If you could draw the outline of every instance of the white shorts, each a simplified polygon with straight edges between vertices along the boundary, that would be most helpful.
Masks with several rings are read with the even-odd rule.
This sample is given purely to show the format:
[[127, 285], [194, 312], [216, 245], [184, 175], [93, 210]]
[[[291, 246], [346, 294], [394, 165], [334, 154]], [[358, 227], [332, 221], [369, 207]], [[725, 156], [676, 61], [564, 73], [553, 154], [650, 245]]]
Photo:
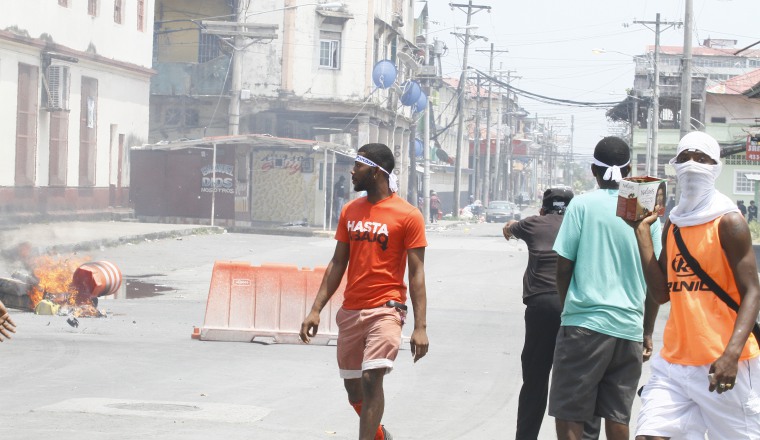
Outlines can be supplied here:
[[690, 440], [695, 439], [704, 440], [706, 432], [709, 439], [745, 439], [760, 440], [760, 356], [744, 361], [740, 361], [735, 386], [732, 390], [720, 394], [708, 391], [709, 383], [708, 374], [710, 365], [698, 366], [687, 366], [669, 363], [656, 354], [651, 360], [651, 377], [641, 393], [642, 404], [637, 424], [636, 436], [655, 436]]

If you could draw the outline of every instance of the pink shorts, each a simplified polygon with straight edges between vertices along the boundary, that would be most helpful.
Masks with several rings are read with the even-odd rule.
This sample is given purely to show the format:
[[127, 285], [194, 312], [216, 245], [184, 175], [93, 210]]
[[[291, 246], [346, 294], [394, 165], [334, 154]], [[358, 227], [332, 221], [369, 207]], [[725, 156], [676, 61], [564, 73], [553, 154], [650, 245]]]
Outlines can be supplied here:
[[362, 371], [381, 368], [386, 368], [386, 374], [391, 371], [401, 343], [401, 330], [406, 312], [392, 307], [383, 306], [372, 309], [348, 310], [341, 307], [336, 316], [336, 322], [338, 326], [337, 357], [341, 379], [361, 379]]

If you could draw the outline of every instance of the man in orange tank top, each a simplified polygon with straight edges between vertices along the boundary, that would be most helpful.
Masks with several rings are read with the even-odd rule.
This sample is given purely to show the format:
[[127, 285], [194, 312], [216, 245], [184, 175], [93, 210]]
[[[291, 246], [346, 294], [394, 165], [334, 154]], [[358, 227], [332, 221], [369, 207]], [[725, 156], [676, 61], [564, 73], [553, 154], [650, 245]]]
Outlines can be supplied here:
[[[656, 214], [637, 222], [630, 222], [635, 231], [649, 291], [659, 304], [672, 303], [663, 338], [663, 347], [659, 355], [654, 357], [651, 366], [651, 377], [641, 393], [642, 403], [636, 434], [637, 440], [676, 438], [723, 439], [760, 439], [760, 348], [751, 332], [760, 308], [760, 285], [750, 231], [746, 221], [733, 202], [715, 189], [715, 180], [721, 171], [720, 148], [715, 138], [701, 132], [692, 132], [683, 137], [671, 162], [677, 172], [677, 183], [681, 192], [679, 204], [671, 211], [663, 232], [659, 262], [655, 258], [648, 226], [657, 220]], [[682, 236], [685, 248], [706, 274], [739, 305], [738, 313], [733, 311], [688, 264], [674, 238], [676, 227]]]
[[414, 329], [410, 339], [411, 352], [415, 362], [427, 354], [429, 344], [426, 329], [426, 293], [424, 267], [424, 253], [426, 245], [424, 220], [420, 211], [397, 195], [397, 180], [393, 171], [395, 163], [392, 151], [383, 144], [366, 144], [360, 148], [351, 174], [355, 192], [366, 191], [367, 195], [348, 202], [341, 211], [335, 236], [337, 242], [333, 257], [328, 266], [311, 310], [303, 322], [300, 331], [301, 340], [306, 343], [317, 334], [321, 311], [335, 292], [347, 271], [347, 279], [343, 304], [336, 316], [338, 328], [337, 356], [340, 375], [343, 379], [349, 402], [360, 417], [360, 440], [391, 440], [392, 438], [381, 422], [384, 410], [383, 377], [391, 371], [401, 342], [401, 328], [406, 317], [406, 305], [407, 287], [404, 282], [405, 267], [408, 260], [409, 278], [409, 291], [414, 313]]

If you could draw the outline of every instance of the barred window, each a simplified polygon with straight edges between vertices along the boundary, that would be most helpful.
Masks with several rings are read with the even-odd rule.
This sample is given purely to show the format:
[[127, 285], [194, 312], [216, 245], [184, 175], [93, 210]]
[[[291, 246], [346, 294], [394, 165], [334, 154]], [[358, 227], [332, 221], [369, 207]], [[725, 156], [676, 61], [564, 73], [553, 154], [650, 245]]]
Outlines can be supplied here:
[[734, 170], [734, 193], [739, 194], [754, 194], [754, 188], [753, 181], [747, 179], [746, 174], [757, 174], [750, 170]]

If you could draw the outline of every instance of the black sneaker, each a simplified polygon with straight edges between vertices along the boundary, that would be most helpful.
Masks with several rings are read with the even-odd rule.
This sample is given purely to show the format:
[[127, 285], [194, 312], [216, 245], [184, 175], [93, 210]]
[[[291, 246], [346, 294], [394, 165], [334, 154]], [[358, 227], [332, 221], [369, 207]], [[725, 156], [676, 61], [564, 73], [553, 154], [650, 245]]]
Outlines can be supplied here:
[[391, 434], [386, 430], [384, 426], [381, 425], [382, 432], [385, 440], [393, 440], [393, 438]]

